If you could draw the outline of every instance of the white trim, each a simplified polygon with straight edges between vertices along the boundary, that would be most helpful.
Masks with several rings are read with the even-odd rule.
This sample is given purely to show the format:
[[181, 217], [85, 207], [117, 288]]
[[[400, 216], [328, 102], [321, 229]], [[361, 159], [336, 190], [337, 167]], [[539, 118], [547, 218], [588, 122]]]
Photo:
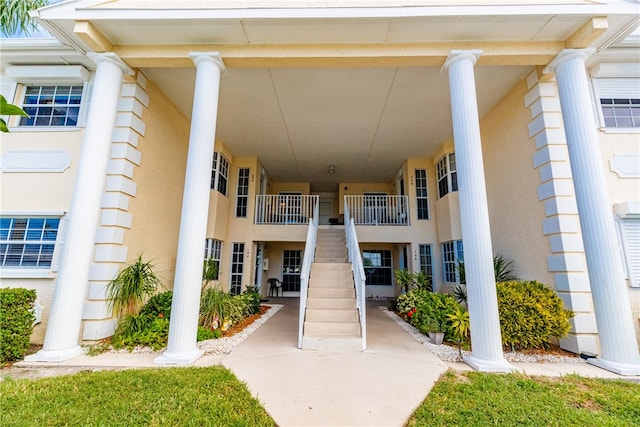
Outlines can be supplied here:
[[5, 69], [5, 73], [6, 77], [18, 83], [38, 85], [54, 81], [59, 84], [66, 83], [84, 83], [89, 81], [91, 73], [85, 67], [78, 65], [55, 65], [53, 66], [10, 66]]
[[640, 154], [630, 153], [615, 153], [609, 162], [610, 164], [610, 170], [615, 173], [621, 178], [640, 178]]
[[0, 217], [17, 217], [21, 216], [34, 217], [57, 217], [61, 218], [67, 213], [62, 211], [2, 211], [0, 213]]
[[49, 268], [43, 268], [37, 269], [33, 268], [10, 268], [2, 267], [0, 270], [0, 278], [5, 279], [41, 278], [48, 279], [52, 279], [56, 277], [56, 274]]
[[627, 202], [621, 203], [614, 205], [614, 209], [616, 214], [621, 218], [631, 218], [640, 217], [640, 201], [638, 202]]
[[16, 151], [7, 151], [4, 155], [0, 156], [0, 170], [5, 173], [15, 173], [19, 172], [26, 173], [42, 172], [51, 173], [62, 173], [71, 166], [72, 156], [65, 150], [47, 151], [43, 150], [23, 151]]

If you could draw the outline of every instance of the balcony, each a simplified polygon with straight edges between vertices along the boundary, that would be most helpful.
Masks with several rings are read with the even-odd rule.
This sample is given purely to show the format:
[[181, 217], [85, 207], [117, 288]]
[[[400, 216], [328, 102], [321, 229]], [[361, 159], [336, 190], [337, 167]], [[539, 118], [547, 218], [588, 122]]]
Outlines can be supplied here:
[[255, 224], [285, 225], [292, 224], [307, 224], [312, 216], [319, 199], [318, 195], [258, 195], [256, 198], [256, 204], [254, 220]]
[[345, 196], [345, 206], [349, 209], [350, 217], [354, 220], [356, 225], [409, 226], [409, 205], [407, 196], [371, 195], [363, 195], [361, 196]]

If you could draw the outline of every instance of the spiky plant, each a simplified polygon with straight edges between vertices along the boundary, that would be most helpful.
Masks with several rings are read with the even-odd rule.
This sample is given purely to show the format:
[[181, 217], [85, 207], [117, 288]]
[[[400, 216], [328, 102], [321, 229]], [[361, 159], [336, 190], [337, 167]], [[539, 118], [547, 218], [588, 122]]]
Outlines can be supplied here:
[[418, 289], [426, 290], [430, 292], [434, 292], [433, 291], [431, 276], [422, 271], [420, 271], [413, 274], [413, 281]]
[[29, 15], [29, 11], [38, 9], [52, 2], [49, 0], [0, 0], [1, 7], [0, 10], [0, 32], [7, 36], [11, 36], [19, 32], [29, 34], [37, 29], [37, 22], [31, 19]]
[[153, 270], [153, 264], [143, 261], [141, 254], [135, 261], [121, 271], [107, 286], [107, 296], [109, 300], [109, 306], [117, 317], [121, 318], [127, 315], [135, 315], [148, 297], [154, 294], [161, 282], [159, 278]]
[[464, 340], [468, 337], [470, 331], [470, 327], [469, 312], [461, 307], [459, 305], [453, 313], [447, 314], [447, 318], [451, 323], [450, 327], [452, 331], [454, 340], [458, 347], [460, 358], [462, 358], [461, 345]]
[[396, 270], [395, 273], [396, 284], [400, 287], [401, 291], [407, 292], [410, 290], [414, 280], [414, 277], [412, 273], [410, 273], [408, 269], [404, 268], [405, 269]]
[[513, 275], [514, 269], [514, 261], [507, 258], [500, 254], [494, 256], [493, 260], [495, 279], [496, 282], [501, 282], [513, 280], [517, 280], [515, 275]]

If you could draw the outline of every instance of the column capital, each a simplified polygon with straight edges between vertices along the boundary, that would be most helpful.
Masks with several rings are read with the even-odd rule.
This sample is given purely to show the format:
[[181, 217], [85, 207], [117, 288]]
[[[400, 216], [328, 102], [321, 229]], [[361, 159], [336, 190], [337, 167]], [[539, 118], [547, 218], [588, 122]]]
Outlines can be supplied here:
[[105, 53], [88, 53], [87, 56], [97, 65], [102, 62], [107, 62], [115, 65], [119, 67], [125, 75], [133, 75], [134, 71], [116, 54], [112, 52], [107, 52]]
[[482, 50], [478, 49], [474, 50], [451, 50], [442, 68], [443, 71], [448, 71], [451, 65], [459, 61], [464, 60], [470, 60], [475, 66], [476, 60], [482, 55]]
[[222, 73], [226, 73], [226, 67], [219, 53], [220, 52], [190, 52], [189, 55], [197, 67], [200, 63], [205, 61], [214, 63], [218, 67]]
[[585, 60], [595, 52], [595, 48], [587, 48], [583, 49], [565, 49], [560, 52], [543, 70], [543, 74], [550, 74], [554, 73], [558, 66], [568, 60], [576, 58], [580, 59]]

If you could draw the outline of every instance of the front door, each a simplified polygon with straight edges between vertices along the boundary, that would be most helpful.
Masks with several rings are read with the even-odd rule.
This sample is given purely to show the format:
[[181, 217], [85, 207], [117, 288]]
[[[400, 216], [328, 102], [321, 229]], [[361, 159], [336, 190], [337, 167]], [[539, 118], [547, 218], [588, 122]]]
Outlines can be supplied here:
[[301, 272], [302, 254], [302, 250], [285, 250], [283, 258], [283, 273], [282, 278], [283, 285], [283, 296], [293, 296], [292, 294], [286, 295], [284, 293], [290, 293], [292, 292], [299, 293], [301, 281], [300, 276]]

